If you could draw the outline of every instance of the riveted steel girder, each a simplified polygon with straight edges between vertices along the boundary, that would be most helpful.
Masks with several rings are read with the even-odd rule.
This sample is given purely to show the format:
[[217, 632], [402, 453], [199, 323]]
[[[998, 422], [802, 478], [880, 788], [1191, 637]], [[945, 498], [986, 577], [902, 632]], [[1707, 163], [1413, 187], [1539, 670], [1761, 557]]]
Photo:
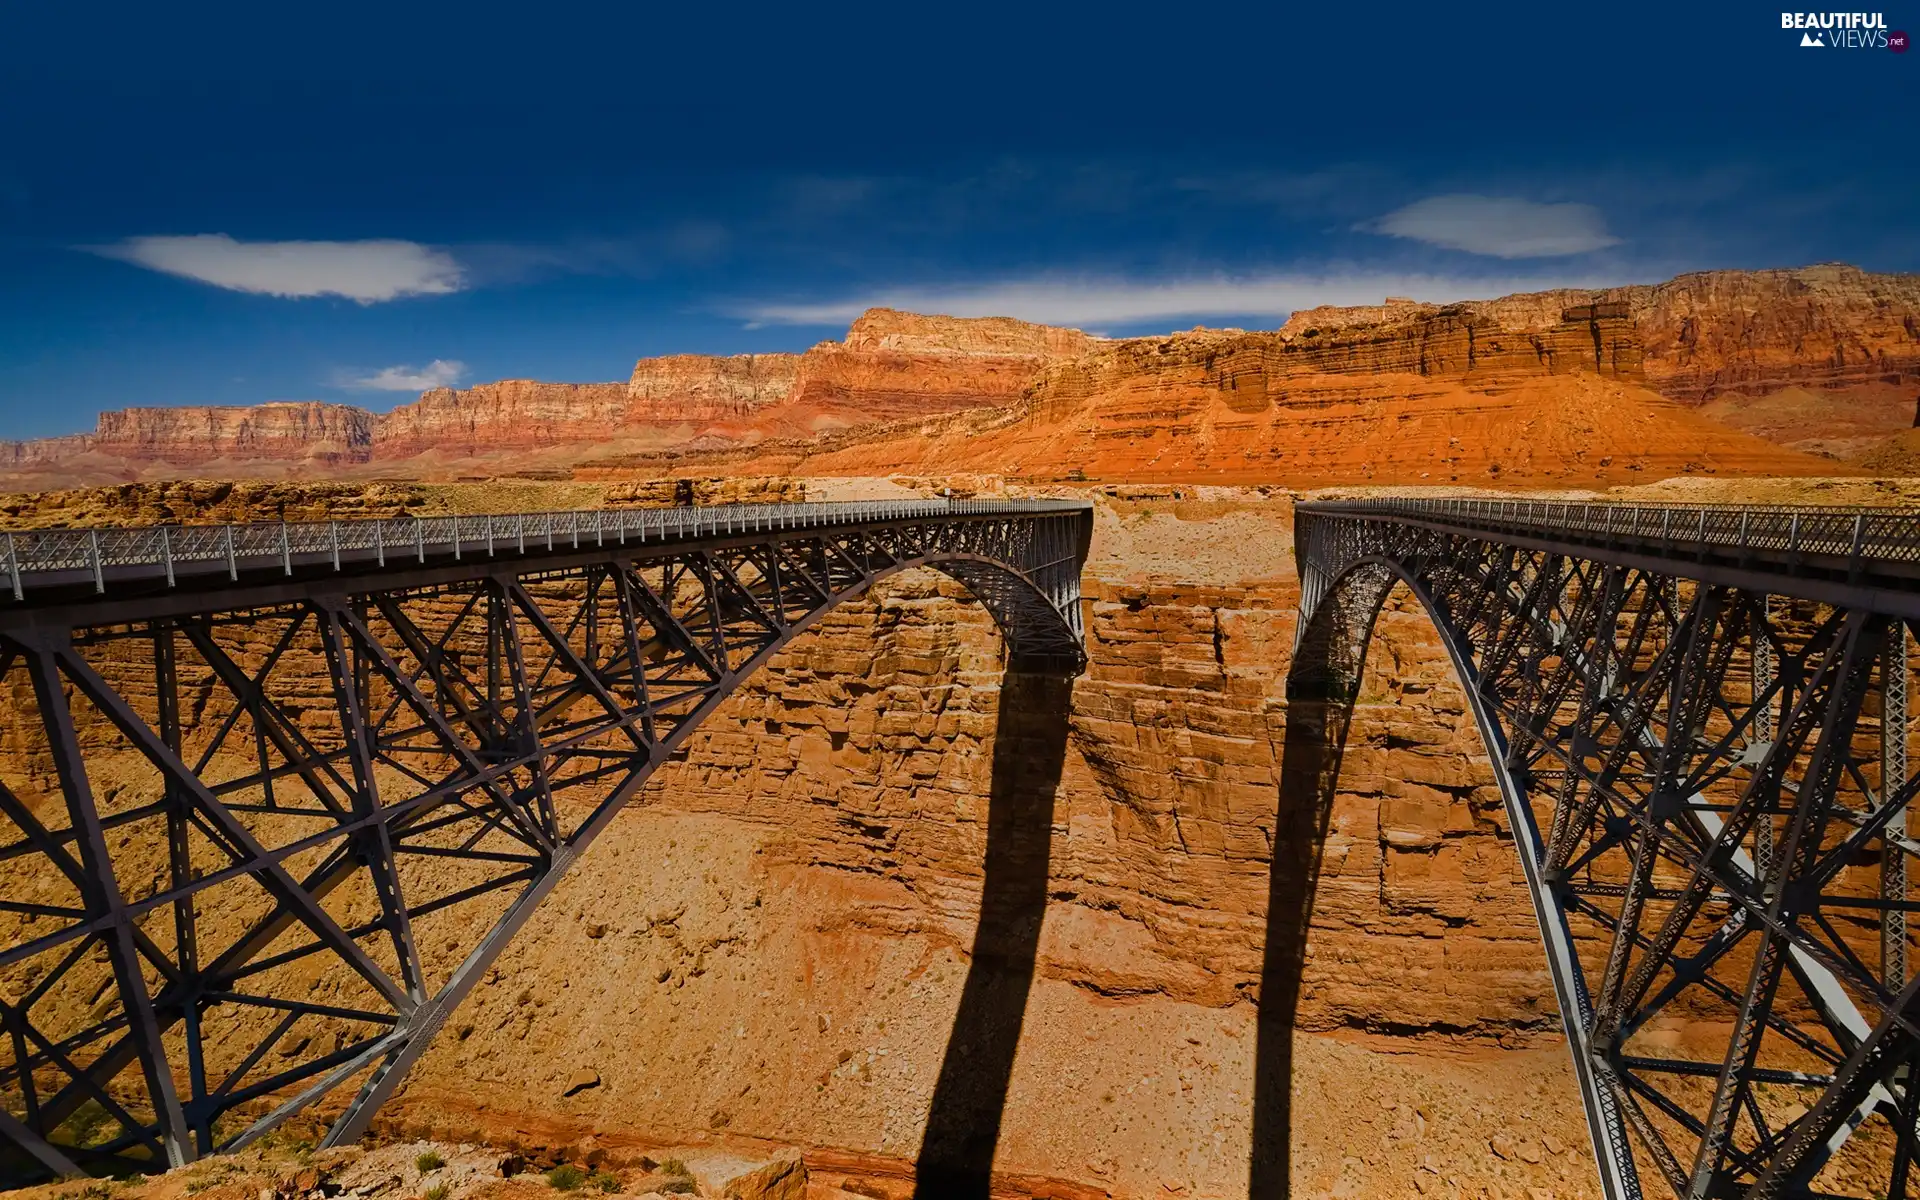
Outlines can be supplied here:
[[1910, 858], [1920, 847], [1908, 837], [1910, 622], [1920, 615], [1920, 520], [1912, 513], [1474, 501], [1383, 501], [1301, 504], [1295, 522], [1303, 605], [1289, 681], [1290, 704], [1353, 704], [1376, 612], [1395, 587], [1409, 588], [1435, 622], [1466, 691], [1500, 787], [1539, 925], [1607, 1196], [1637, 1198], [1649, 1172], [1679, 1196], [1907, 1195], [1917, 1144], [1920, 982], [1907, 978]]
[[152, 1169], [257, 1140], [296, 1112], [328, 1099], [331, 1143], [355, 1138], [561, 876], [655, 771], [750, 674], [835, 607], [897, 572], [926, 566], [959, 580], [999, 623], [1009, 664], [1027, 672], [1076, 675], [1084, 664], [1078, 586], [1091, 532], [1090, 506], [1059, 502], [740, 506], [659, 514], [570, 514], [190, 531], [115, 531], [8, 538], [0, 616], [0, 679], [19, 733], [0, 774], [0, 1187], [52, 1174]]

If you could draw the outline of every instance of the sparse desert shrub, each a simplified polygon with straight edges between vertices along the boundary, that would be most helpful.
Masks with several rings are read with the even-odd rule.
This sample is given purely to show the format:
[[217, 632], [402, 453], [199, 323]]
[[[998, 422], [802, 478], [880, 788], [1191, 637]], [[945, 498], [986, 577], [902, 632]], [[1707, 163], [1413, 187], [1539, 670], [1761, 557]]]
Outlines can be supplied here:
[[698, 1186], [695, 1180], [689, 1176], [680, 1176], [661, 1181], [648, 1184], [655, 1190], [664, 1194], [683, 1194], [692, 1195], [697, 1193]]
[[440, 1154], [433, 1150], [428, 1150], [417, 1157], [415, 1161], [416, 1168], [423, 1174], [438, 1170], [445, 1165], [445, 1160]]
[[194, 1195], [225, 1183], [234, 1175], [243, 1169], [231, 1159], [221, 1158], [210, 1162], [203, 1162], [196, 1171], [188, 1176], [185, 1181], [185, 1190], [188, 1195]]
[[545, 1177], [548, 1184], [556, 1190], [571, 1191], [579, 1188], [586, 1178], [585, 1172], [579, 1167], [573, 1164], [561, 1164], [548, 1171]]
[[97, 1100], [89, 1099], [78, 1106], [56, 1133], [56, 1139], [72, 1145], [90, 1147], [110, 1140], [120, 1132], [117, 1122]]
[[690, 1172], [684, 1161], [677, 1158], [670, 1158], [659, 1164], [658, 1171], [663, 1174], [679, 1176], [690, 1176]]
[[587, 1181], [591, 1186], [604, 1193], [611, 1193], [620, 1190], [620, 1181], [618, 1177], [610, 1172], [603, 1170], [596, 1170], [589, 1177]]
[[450, 1185], [443, 1182], [434, 1185], [426, 1190], [423, 1200], [446, 1200], [451, 1191]]

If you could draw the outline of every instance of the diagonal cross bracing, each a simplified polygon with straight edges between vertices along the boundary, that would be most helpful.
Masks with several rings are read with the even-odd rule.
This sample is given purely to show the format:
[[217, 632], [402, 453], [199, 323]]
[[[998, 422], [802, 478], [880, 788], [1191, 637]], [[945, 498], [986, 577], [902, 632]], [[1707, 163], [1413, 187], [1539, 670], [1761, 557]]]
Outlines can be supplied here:
[[0, 559], [0, 685], [31, 700], [25, 761], [0, 789], [0, 1187], [64, 1172], [144, 1170], [252, 1141], [308, 1106], [328, 1105], [334, 1142], [358, 1136], [440, 1027], [571, 864], [653, 773], [750, 674], [835, 607], [896, 572], [927, 566], [962, 582], [1000, 624], [1010, 666], [1059, 674], [1083, 669], [1078, 578], [1091, 535], [1091, 505], [1057, 501], [905, 501], [14, 535]]
[[1909, 1194], [1920, 1114], [1920, 986], [1907, 976], [1910, 855], [1907, 706], [1910, 625], [1920, 618], [1920, 513], [1492, 500], [1383, 500], [1301, 504], [1295, 519], [1303, 604], [1289, 680], [1289, 700], [1353, 705], [1375, 614], [1395, 586], [1408, 587], [1432, 616], [1465, 688], [1502, 792], [1543, 939], [1606, 1196], [1639, 1197], [1649, 1176], [1680, 1197]]

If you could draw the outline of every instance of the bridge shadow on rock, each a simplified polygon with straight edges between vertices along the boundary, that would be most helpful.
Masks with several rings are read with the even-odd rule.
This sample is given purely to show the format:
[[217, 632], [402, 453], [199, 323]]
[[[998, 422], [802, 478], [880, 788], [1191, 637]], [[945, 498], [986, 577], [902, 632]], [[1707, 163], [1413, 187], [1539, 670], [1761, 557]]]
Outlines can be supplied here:
[[1053, 809], [1064, 763], [1073, 678], [1008, 671], [1001, 688], [991, 770], [988, 833], [980, 911], [967, 977], [936, 1085], [918, 1159], [915, 1196], [927, 1200], [985, 1199], [1034, 973], [1049, 881]]
[[1351, 700], [1298, 697], [1289, 699], [1271, 869], [1257, 1024], [1249, 1184], [1249, 1200], [1279, 1200], [1290, 1195], [1294, 1037], [1310, 924], [1333, 797], [1353, 711]]

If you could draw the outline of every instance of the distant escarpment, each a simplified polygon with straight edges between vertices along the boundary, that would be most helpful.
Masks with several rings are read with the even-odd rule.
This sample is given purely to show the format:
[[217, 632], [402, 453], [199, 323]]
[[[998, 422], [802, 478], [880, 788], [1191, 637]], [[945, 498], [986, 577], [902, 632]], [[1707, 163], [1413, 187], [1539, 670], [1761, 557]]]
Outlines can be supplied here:
[[[1383, 470], [1436, 481], [1505, 476], [1521, 463], [1552, 464], [1550, 476], [1587, 479], [1629, 462], [1639, 471], [1760, 468], [1759, 450], [1707, 444], [1728, 427], [1798, 451], [1853, 458], [1909, 425], [1920, 388], [1920, 276], [1871, 274], [1847, 265], [1792, 270], [1703, 272], [1655, 285], [1530, 293], [1443, 305], [1388, 298], [1382, 305], [1302, 309], [1276, 331], [1203, 330], [1155, 338], [1112, 339], [1006, 318], [951, 318], [873, 308], [854, 321], [846, 337], [796, 353], [641, 358], [625, 382], [562, 383], [516, 380], [434, 391], [382, 415], [339, 404], [286, 403], [247, 408], [134, 408], [103, 414], [94, 433], [0, 445], [0, 485], [28, 488], [167, 477], [217, 462], [226, 473], [299, 478], [320, 469], [381, 475], [525, 472], [562, 477], [584, 462], [703, 464], [777, 453], [819, 467], [856, 442], [858, 470], [926, 464], [899, 441], [918, 422], [956, 422], [954, 429], [1027, 422], [1004, 462], [976, 463], [990, 443], [961, 438], [968, 465], [1010, 470], [1043, 462], [1156, 479], [1195, 474], [1317, 484], [1334, 456], [1337, 477], [1379, 478]], [[1700, 409], [1720, 425], [1696, 427], [1681, 443], [1642, 443], [1668, 416], [1643, 411], [1603, 450], [1582, 430], [1619, 414], [1588, 414], [1594, 380], [1624, 388], [1630, 408], [1652, 399]], [[1412, 426], [1384, 429], [1378, 403], [1394, 406], [1396, 422], [1428, 422], [1441, 445], [1420, 449]], [[1091, 424], [1084, 440], [1050, 427], [1044, 436], [1030, 424]]]
[[101, 413], [94, 433], [22, 442], [0, 442], [0, 464], [56, 463], [87, 454], [194, 465], [223, 460], [280, 458], [324, 464], [367, 460], [377, 419], [371, 413], [350, 405], [315, 402], [284, 402], [249, 406], [198, 406], [126, 409]]
[[748, 444], [769, 436], [804, 437], [826, 430], [1014, 402], [1045, 365], [1098, 343], [1086, 334], [1002, 318], [949, 318], [875, 309], [856, 319], [845, 342], [822, 342], [803, 354], [673, 355], [639, 359], [627, 382], [567, 383], [515, 380], [427, 391], [415, 402], [378, 415], [350, 405], [306, 402], [240, 407], [199, 406], [132, 408], [102, 413], [94, 433], [0, 444], [0, 467], [28, 473], [83, 467], [103, 478], [136, 477], [146, 465], [197, 466], [215, 462], [341, 465], [480, 459], [505, 453], [621, 443], [642, 448], [692, 444]]
[[459, 390], [444, 388], [429, 390], [417, 401], [376, 417], [370, 457], [403, 458], [433, 451], [468, 456], [493, 449], [543, 446], [568, 442], [601, 440], [623, 420], [627, 405], [627, 386], [617, 383], [561, 384], [522, 380], [508, 380]]
[[1664, 283], [1595, 290], [1557, 290], [1442, 306], [1390, 300], [1383, 306], [1324, 307], [1295, 312], [1280, 333], [1308, 341], [1312, 335], [1406, 342], [1412, 329], [1444, 315], [1510, 336], [1544, 329], [1581, 310], [1634, 332], [1640, 369], [1651, 388], [1682, 403], [1701, 404], [1728, 393], [1761, 395], [1793, 386], [1835, 388], [1861, 384], [1920, 382], [1920, 274], [1873, 274], [1842, 263], [1788, 270], [1714, 271], [1686, 274]]

